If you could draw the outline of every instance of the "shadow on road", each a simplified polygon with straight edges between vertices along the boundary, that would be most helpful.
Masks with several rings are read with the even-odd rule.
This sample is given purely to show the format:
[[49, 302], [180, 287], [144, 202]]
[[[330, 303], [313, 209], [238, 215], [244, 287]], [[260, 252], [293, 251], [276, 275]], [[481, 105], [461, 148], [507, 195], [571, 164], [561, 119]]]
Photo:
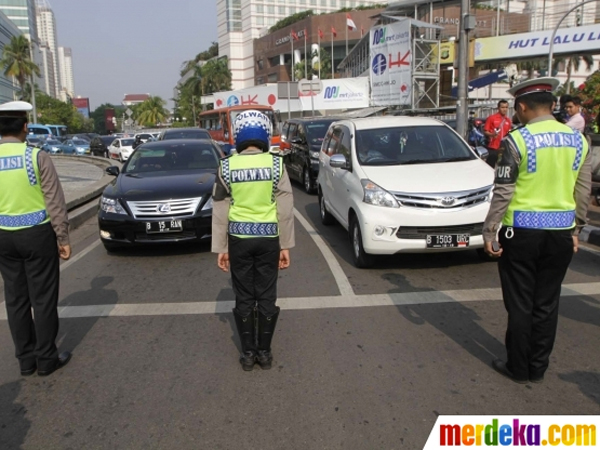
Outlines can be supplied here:
[[600, 326], [600, 301], [588, 296], [578, 296], [576, 297], [568, 297], [560, 299], [559, 315], [578, 322], [598, 326]]
[[23, 381], [14, 381], [0, 386], [0, 421], [0, 448], [5, 449], [21, 449], [23, 445], [32, 422], [26, 418], [27, 410], [24, 405], [17, 403], [16, 400], [21, 390]]
[[600, 374], [593, 372], [576, 371], [566, 374], [560, 374], [559, 378], [564, 381], [571, 383], [576, 384], [584, 395], [593, 401], [600, 405]]

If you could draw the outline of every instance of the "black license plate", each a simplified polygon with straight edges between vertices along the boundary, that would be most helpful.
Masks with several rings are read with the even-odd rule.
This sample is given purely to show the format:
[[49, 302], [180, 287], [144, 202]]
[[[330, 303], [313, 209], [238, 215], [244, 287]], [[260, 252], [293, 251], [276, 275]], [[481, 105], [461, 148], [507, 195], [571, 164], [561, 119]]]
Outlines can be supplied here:
[[427, 235], [426, 240], [427, 248], [441, 248], [464, 247], [469, 247], [470, 234], [452, 234], [450, 235]]
[[168, 220], [170, 221], [147, 222], [146, 225], [146, 234], [164, 233], [181, 232], [183, 229], [182, 224], [182, 220]]

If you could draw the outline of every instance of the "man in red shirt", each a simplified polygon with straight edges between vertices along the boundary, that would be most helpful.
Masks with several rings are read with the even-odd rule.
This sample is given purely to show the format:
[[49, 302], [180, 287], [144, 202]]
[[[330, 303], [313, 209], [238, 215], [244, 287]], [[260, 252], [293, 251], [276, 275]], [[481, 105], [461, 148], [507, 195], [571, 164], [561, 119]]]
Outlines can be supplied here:
[[497, 160], [502, 139], [508, 134], [512, 127], [512, 123], [511, 118], [507, 115], [509, 107], [507, 100], [500, 100], [498, 103], [498, 112], [487, 118], [484, 127], [484, 133], [488, 140], [487, 146], [489, 153], [487, 160], [487, 163], [494, 169]]

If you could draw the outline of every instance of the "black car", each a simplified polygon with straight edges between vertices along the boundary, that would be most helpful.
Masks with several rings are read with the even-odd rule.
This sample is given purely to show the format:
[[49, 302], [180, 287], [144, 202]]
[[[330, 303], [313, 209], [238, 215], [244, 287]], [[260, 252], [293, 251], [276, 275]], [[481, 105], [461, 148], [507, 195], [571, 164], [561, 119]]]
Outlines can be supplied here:
[[319, 154], [321, 146], [330, 124], [339, 119], [336, 118], [327, 117], [328, 118], [308, 119], [295, 119], [287, 121], [284, 125], [282, 131], [282, 141], [281, 148], [283, 155], [284, 163], [291, 179], [295, 179], [303, 183], [306, 193], [314, 193], [316, 189], [316, 184], [319, 168]]
[[206, 129], [196, 128], [173, 128], [164, 131], [160, 133], [158, 140], [187, 139], [212, 139], [209, 133]]
[[169, 243], [185, 241], [197, 241], [211, 237], [212, 191], [220, 159], [223, 155], [218, 145], [211, 140], [184, 139], [151, 142], [140, 145], [130, 157], [120, 172], [117, 166], [107, 167], [106, 172], [117, 177], [103, 192], [98, 218], [101, 240], [108, 251], [115, 250], [124, 245], [139, 244]]
[[97, 136], [92, 139], [90, 143], [90, 151], [93, 156], [100, 156], [108, 158], [109, 157], [108, 150], [108, 146], [115, 140], [115, 136]]

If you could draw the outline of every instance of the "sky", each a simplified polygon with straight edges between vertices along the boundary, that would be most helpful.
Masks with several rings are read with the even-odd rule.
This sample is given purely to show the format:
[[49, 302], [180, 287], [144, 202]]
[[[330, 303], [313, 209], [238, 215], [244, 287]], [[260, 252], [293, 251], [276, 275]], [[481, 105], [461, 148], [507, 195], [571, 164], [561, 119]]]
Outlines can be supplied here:
[[146, 94], [157, 95], [168, 101], [168, 107], [172, 106], [173, 89], [180, 77], [179, 73], [182, 63], [208, 48], [212, 41], [218, 41], [216, 0], [49, 0], [55, 16], [59, 46], [70, 47], [73, 53], [75, 96], [89, 97], [91, 111], [104, 103], [120, 104], [125, 94]]

